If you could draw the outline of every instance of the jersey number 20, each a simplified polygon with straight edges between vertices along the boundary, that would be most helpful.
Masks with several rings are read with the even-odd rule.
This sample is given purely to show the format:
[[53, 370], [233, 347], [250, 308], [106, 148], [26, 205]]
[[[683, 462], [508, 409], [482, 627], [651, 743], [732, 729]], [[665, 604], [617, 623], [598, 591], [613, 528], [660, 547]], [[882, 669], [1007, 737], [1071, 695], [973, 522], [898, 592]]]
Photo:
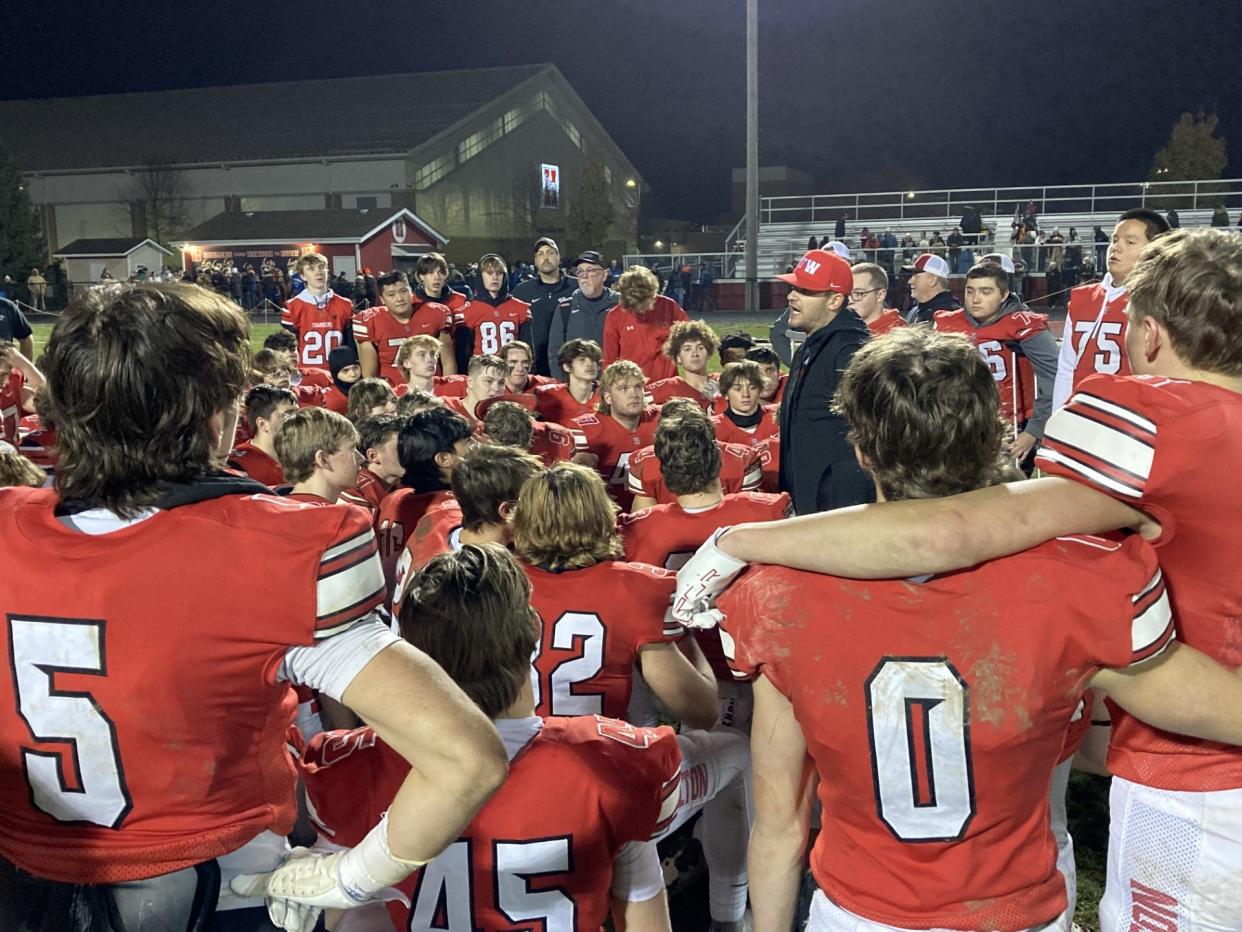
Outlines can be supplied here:
[[55, 749], [22, 748], [25, 772], [34, 806], [61, 822], [84, 821], [114, 829], [119, 828], [132, 806], [120, 760], [114, 725], [89, 693], [55, 688], [54, 679], [58, 673], [106, 676], [107, 668], [104, 621], [10, 617], [9, 624], [11, 664], [17, 695], [18, 710], [35, 742], [54, 745]]
[[868, 722], [874, 787], [879, 817], [896, 837], [906, 842], [959, 841], [975, 813], [973, 769], [970, 753], [968, 687], [952, 665], [943, 658], [884, 657], [867, 680]]

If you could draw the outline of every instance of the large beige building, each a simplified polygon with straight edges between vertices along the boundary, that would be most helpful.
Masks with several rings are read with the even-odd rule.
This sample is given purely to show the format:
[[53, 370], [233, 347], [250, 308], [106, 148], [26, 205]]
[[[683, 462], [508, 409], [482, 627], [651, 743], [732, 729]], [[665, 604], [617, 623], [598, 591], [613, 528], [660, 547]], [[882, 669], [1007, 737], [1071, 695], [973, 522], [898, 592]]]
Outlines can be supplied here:
[[[499, 245], [526, 252], [533, 234], [562, 232], [586, 157], [601, 158], [614, 207], [615, 224], [604, 248], [615, 256], [635, 245], [641, 177], [554, 65], [547, 64], [84, 97], [0, 102], [0, 144], [15, 156], [43, 219], [51, 254], [77, 238], [152, 237], [167, 240], [223, 211], [409, 208], [449, 238], [449, 255], [464, 259]], [[179, 229], [168, 229], [161, 200], [173, 201]], [[177, 187], [171, 198], [159, 189]]]

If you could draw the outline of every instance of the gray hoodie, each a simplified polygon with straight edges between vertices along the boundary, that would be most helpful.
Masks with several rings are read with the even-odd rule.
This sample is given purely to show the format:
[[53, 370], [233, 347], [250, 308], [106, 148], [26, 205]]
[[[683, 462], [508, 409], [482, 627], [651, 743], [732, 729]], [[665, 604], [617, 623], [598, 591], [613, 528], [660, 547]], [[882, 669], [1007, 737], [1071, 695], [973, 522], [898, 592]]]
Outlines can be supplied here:
[[562, 372], [557, 358], [563, 343], [573, 339], [593, 340], [602, 347], [605, 318], [607, 314], [618, 302], [618, 292], [605, 288], [600, 296], [594, 299], [587, 299], [579, 289], [573, 292], [567, 303], [558, 307], [553, 317], [549, 331], [547, 350], [549, 371], [553, 373]]

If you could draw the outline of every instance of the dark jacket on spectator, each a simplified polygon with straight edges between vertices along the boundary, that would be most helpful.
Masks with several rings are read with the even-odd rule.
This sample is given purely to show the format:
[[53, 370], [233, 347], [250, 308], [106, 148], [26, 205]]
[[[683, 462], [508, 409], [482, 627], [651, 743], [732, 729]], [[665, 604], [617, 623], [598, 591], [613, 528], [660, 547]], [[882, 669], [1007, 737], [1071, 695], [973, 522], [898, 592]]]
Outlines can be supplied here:
[[574, 290], [565, 304], [556, 309], [549, 332], [547, 359], [549, 370], [555, 367], [559, 370], [557, 355], [564, 342], [578, 338], [596, 341], [602, 348], [605, 317], [620, 297], [616, 291], [606, 288], [598, 298], [586, 299], [579, 290]]
[[845, 419], [833, 413], [830, 407], [841, 377], [856, 351], [871, 337], [866, 325], [853, 310], [845, 308], [826, 326], [809, 335], [794, 355], [780, 409], [780, 489], [791, 494], [796, 514], [803, 515], [874, 500], [874, 484], [858, 464], [852, 446], [847, 438], [848, 426]]
[[936, 311], [945, 310], [957, 310], [963, 306], [950, 290], [946, 289], [935, 295], [925, 303], [921, 304], [917, 303], [913, 304], [906, 316], [907, 322], [913, 324], [932, 323]]
[[513, 289], [513, 296], [530, 304], [532, 318], [533, 358], [534, 373], [541, 375], [551, 375], [559, 379], [564, 375], [560, 370], [549, 370], [549, 358], [554, 357], [560, 348], [559, 344], [549, 351], [549, 334], [557, 308], [568, 304], [569, 298], [577, 288], [577, 280], [563, 272], [556, 284], [546, 285], [538, 276], [521, 282]]

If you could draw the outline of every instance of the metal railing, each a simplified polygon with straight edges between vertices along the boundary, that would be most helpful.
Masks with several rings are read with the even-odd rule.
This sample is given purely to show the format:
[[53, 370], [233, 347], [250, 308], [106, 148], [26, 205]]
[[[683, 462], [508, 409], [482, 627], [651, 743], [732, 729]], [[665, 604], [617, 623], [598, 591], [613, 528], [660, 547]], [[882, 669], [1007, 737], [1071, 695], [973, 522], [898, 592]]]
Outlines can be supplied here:
[[681, 270], [689, 266], [693, 279], [697, 281], [704, 268], [714, 280], [735, 278], [741, 263], [741, 256], [726, 253], [716, 252], [714, 253], [638, 254], [626, 255], [622, 257], [623, 268], [629, 268], [636, 265], [643, 265], [655, 272], [666, 282], [673, 269]]
[[[942, 220], [951, 228], [969, 205], [990, 219], [1021, 215], [1029, 203], [1033, 203], [1038, 214], [1114, 214], [1133, 207], [1145, 206], [1161, 210], [1210, 211], [1220, 205], [1232, 216], [1242, 207], [1242, 178], [1212, 180], [1139, 182], [1087, 185], [1032, 186], [853, 193], [770, 197], [760, 199], [760, 224], [795, 223], [835, 224], [840, 218], [853, 225], [866, 222], [921, 220]], [[742, 252], [746, 233], [743, 217], [726, 238], [727, 252]]]

